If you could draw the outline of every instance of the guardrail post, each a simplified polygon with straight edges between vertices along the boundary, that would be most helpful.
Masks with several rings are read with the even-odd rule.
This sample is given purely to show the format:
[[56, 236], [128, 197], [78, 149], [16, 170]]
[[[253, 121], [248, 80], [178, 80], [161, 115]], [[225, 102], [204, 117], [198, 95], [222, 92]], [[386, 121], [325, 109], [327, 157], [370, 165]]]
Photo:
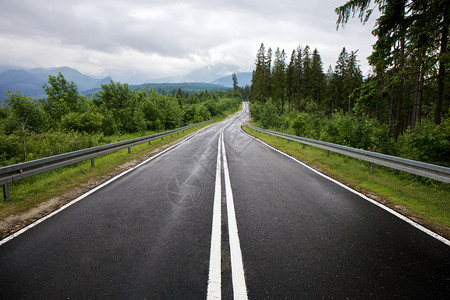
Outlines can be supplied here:
[[375, 169], [375, 164], [373, 163], [371, 163], [371, 173], [374, 173]]
[[94, 167], [95, 165], [95, 158], [91, 158], [91, 167]]
[[2, 186], [3, 193], [3, 197], [5, 201], [9, 201], [10, 199], [10, 194], [9, 187], [8, 183], [4, 184]]
[[302, 148], [305, 149], [305, 144], [302, 144]]
[[327, 150], [327, 156], [328, 158], [330, 154], [330, 150]]
[[151, 141], [148, 141], [148, 145], [151, 145]]
[[128, 152], [130, 155], [131, 151], [131, 147], [128, 147]]

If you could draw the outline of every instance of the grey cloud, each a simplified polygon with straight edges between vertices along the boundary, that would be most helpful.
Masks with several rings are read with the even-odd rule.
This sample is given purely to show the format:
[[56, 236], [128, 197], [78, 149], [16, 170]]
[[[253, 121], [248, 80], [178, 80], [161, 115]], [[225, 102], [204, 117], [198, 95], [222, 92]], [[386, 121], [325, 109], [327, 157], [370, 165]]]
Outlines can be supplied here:
[[[55, 47], [66, 47], [102, 53], [109, 59], [115, 55], [121, 55], [129, 49], [146, 55], [167, 58], [166, 63], [175, 64], [174, 60], [197, 60], [200, 56], [205, 61], [227, 57], [231, 62], [234, 58], [240, 61], [248, 60], [251, 65], [260, 42], [272, 43], [273, 48], [285, 44], [292, 45], [285, 49], [288, 53], [299, 44], [323, 44], [330, 43], [330, 36], [337, 36], [332, 42], [341, 39], [344, 44], [351, 43], [349, 39], [358, 39], [362, 33], [356, 29], [356, 37], [335, 32], [335, 23], [336, 17], [333, 10], [339, 4], [334, 0], [309, 1], [291, 0], [232, 0], [222, 1], [200, 0], [181, 1], [153, 0], [149, 1], [139, 0], [121, 1], [108, 0], [39, 0], [2, 0], [0, 12], [0, 39], [25, 40], [45, 39], [54, 41]], [[333, 45], [336, 49], [336, 58], [342, 46]], [[255, 47], [249, 50], [242, 47]], [[217, 51], [229, 51], [222, 54]], [[369, 49], [371, 45], [363, 45]], [[139, 61], [134, 64], [140, 66]], [[347, 26], [346, 33], [350, 32]], [[37, 54], [35, 60], [39, 60]]]

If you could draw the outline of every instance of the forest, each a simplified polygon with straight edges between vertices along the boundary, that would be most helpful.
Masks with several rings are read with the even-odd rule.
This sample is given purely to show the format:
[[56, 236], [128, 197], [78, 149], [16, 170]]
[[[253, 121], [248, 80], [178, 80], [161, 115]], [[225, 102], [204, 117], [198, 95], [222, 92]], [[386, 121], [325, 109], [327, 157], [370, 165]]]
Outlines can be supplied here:
[[78, 93], [76, 83], [68, 82], [61, 73], [55, 76], [50, 75], [48, 83], [43, 86], [48, 98], [36, 100], [18, 92], [8, 93], [4, 104], [0, 105], [0, 166], [4, 166], [118, 141], [168, 130], [226, 115], [238, 109], [241, 101], [241, 95], [238, 90], [189, 93], [179, 90], [175, 93], [164, 95], [156, 92], [154, 88], [131, 89], [128, 85], [112, 81], [108, 84], [102, 84], [100, 90], [89, 98]]
[[374, 71], [367, 78], [362, 75], [356, 50], [342, 49], [334, 66], [329, 66], [325, 74], [319, 51], [308, 46], [300, 46], [292, 51], [289, 61], [286, 52], [277, 48], [275, 52], [261, 44], [257, 52], [250, 93], [251, 113], [254, 121], [262, 127], [289, 132], [301, 136], [442, 165], [450, 166], [450, 94], [448, 38], [449, 12], [448, 1], [432, 0], [418, 0], [414, 1], [398, 0], [352, 0], [335, 10], [338, 16], [337, 24], [338, 30], [342, 30], [349, 18], [357, 14], [363, 23], [369, 18], [374, 8], [371, 4], [377, 6], [381, 14], [372, 33], [378, 38], [368, 59]]

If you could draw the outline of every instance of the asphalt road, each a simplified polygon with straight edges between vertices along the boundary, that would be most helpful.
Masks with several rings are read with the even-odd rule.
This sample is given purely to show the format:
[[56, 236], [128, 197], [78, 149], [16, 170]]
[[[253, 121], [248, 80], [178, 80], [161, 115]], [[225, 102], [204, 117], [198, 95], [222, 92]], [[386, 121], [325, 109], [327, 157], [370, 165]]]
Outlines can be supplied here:
[[374, 298], [383, 299], [444, 299], [450, 296], [450, 247], [357, 195], [243, 133], [239, 126], [246, 117], [247, 108], [244, 104], [244, 111], [237, 117], [208, 127], [191, 138], [111, 182], [55, 215], [0, 246], [0, 299], [213, 299], [221, 297], [225, 299], [309, 299], [327, 298], [346, 299]]

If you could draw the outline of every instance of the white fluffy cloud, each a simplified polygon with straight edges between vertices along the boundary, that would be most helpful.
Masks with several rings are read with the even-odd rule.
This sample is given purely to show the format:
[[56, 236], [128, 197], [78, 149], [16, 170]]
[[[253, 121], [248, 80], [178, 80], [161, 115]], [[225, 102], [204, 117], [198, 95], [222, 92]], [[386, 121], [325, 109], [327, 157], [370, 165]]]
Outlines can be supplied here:
[[262, 41], [267, 47], [284, 48], [288, 54], [300, 44], [317, 48], [322, 57], [325, 72], [329, 64], [334, 65], [340, 51], [344, 46], [351, 50], [359, 49], [359, 56], [364, 72], [368, 69], [365, 58], [370, 54], [374, 39], [370, 34], [373, 22], [364, 26], [355, 20], [343, 30], [336, 31], [334, 8], [346, 2], [333, 0], [310, 1], [288, 0], [271, 1], [261, 0], [240, 1], [182, 0], [169, 1], [117, 0], [62, 0], [58, 1], [40, 0], [2, 0], [0, 18], [0, 64], [28, 67], [52, 67], [66, 65], [92, 75], [102, 76], [112, 74], [129, 73], [150, 78], [162, 77], [182, 74], [201, 66], [217, 62], [236, 64], [247, 70], [253, 66], [256, 52]]

